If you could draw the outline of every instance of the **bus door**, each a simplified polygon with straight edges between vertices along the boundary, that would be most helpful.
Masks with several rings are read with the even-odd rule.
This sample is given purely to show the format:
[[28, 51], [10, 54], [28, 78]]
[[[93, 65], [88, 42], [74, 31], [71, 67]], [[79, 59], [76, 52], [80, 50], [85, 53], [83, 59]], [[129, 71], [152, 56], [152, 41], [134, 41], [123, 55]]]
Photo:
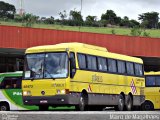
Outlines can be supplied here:
[[[22, 99], [22, 95], [21, 84], [22, 78], [20, 77], [5, 77], [2, 82], [1, 84], [2, 86], [3, 92], [7, 100], [9, 101], [17, 106], [17, 105], [19, 106], [23, 104]], [[18, 109], [17, 107], [16, 109]]]

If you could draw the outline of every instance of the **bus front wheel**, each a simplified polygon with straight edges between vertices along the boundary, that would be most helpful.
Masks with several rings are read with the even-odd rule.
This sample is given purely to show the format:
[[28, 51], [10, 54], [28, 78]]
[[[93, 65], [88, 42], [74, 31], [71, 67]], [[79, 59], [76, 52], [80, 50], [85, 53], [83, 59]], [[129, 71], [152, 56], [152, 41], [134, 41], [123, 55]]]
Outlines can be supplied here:
[[6, 103], [0, 103], [0, 111], [9, 111], [9, 109], [10, 109], [8, 104]]
[[80, 111], [84, 111], [87, 110], [87, 99], [88, 99], [86, 95], [82, 94], [79, 100], [79, 104], [75, 106], [76, 110]]

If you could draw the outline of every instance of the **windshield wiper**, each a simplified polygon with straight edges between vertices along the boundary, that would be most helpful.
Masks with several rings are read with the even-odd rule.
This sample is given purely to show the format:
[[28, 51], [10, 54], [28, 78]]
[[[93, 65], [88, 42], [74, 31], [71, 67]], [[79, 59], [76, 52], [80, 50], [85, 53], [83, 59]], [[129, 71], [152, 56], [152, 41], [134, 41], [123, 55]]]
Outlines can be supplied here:
[[55, 79], [50, 72], [46, 69], [45, 68], [44, 72], [45, 70], [54, 81]]
[[38, 73], [34, 71], [31, 69], [29, 69], [31, 73], [31, 75], [30, 79], [33, 81], [36, 77], [38, 74], [39, 77], [37, 78], [40, 78], [40, 75], [44, 75], [43, 74], [39, 74], [43, 72]]

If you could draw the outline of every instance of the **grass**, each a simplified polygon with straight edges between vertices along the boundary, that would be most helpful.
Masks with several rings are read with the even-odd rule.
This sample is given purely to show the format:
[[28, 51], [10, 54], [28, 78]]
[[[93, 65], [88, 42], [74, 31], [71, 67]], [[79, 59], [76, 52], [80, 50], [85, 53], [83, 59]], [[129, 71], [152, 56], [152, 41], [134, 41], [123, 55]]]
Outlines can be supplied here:
[[[84, 32], [98, 33], [107, 34], [112, 34], [113, 30], [115, 34], [118, 35], [129, 35], [130, 37], [131, 28], [116, 28], [100, 27], [81, 27], [69, 26], [57, 25], [53, 24], [55, 25], [39, 24], [34, 24], [33, 23], [32, 28], [43, 28], [48, 29], [63, 30], [77, 31]], [[145, 31], [150, 34], [148, 35], [151, 37], [157, 38], [160, 38], [160, 29], [146, 29]], [[8, 22], [0, 21], [0, 25], [18, 26], [21, 26], [22, 28], [22, 23], [12, 22]]]

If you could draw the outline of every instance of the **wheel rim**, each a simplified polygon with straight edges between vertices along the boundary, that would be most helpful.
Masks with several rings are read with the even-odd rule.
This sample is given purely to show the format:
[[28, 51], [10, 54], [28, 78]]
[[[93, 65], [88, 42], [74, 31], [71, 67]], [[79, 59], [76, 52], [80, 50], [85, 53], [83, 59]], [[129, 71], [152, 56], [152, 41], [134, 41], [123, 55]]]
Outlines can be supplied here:
[[131, 110], [132, 106], [132, 101], [130, 97], [129, 97], [127, 101], [127, 110]]
[[120, 98], [119, 101], [119, 110], [122, 111], [124, 107], [124, 102], [122, 98]]
[[5, 106], [1, 106], [1, 111], [6, 111], [7, 109], [7, 107]]
[[150, 110], [151, 108], [151, 106], [146, 104], [145, 107], [146, 110]]
[[81, 112], [82, 111], [83, 111], [85, 106], [84, 99], [82, 96], [80, 99], [80, 104], [79, 104]]

